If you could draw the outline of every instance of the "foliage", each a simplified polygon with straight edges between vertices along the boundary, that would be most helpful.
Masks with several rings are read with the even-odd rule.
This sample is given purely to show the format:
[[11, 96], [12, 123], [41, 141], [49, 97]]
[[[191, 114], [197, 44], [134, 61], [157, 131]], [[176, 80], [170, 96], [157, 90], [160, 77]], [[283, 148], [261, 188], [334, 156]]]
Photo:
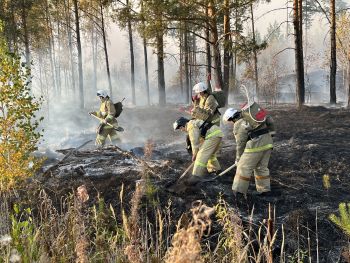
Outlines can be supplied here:
[[13, 246], [19, 254], [21, 256], [22, 262], [33, 262], [34, 260], [38, 260], [39, 256], [39, 251], [38, 236], [40, 232], [38, 228], [37, 229], [33, 221], [32, 212], [30, 208], [24, 209], [22, 212], [18, 205], [14, 205], [14, 213], [11, 217], [12, 227], [11, 234]]
[[30, 89], [30, 72], [28, 68], [22, 65], [19, 57], [8, 52], [5, 44], [3, 42], [0, 47], [0, 141], [0, 191], [6, 190], [10, 187], [14, 186], [16, 182], [20, 181], [34, 174], [35, 170], [39, 167], [41, 161], [30, 154], [36, 149], [36, 145], [40, 137], [40, 133], [36, 131], [41, 120], [35, 120], [35, 113], [39, 110], [40, 104], [31, 94]]
[[349, 30], [350, 24], [350, 16], [349, 14], [344, 12], [345, 13], [340, 14], [337, 20], [337, 47], [339, 51], [338, 53], [337, 51], [337, 55], [343, 65], [344, 68], [346, 68], [349, 62], [350, 54], [350, 34]]
[[334, 214], [331, 214], [329, 217], [330, 220], [335, 224], [349, 237], [350, 237], [350, 203], [340, 203], [339, 206], [339, 212], [340, 216], [339, 217]]

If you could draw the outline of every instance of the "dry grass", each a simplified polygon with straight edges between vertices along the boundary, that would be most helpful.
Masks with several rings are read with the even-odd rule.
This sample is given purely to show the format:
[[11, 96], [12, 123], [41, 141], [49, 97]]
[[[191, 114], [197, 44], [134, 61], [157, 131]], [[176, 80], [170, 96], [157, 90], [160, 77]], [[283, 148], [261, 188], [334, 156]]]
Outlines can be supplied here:
[[[242, 218], [238, 211], [220, 198], [215, 207], [209, 207], [199, 200], [193, 203], [190, 211], [182, 215], [179, 221], [175, 219], [171, 199], [166, 207], [161, 207], [159, 203], [150, 200], [148, 194], [151, 175], [146, 165], [136, 184], [129, 202], [124, 201], [124, 186], [122, 186], [119, 197], [120, 205], [116, 207], [105, 203], [103, 198], [90, 196], [85, 185], [78, 187], [74, 193], [62, 200], [59, 206], [55, 205], [48, 194], [43, 190], [37, 195], [38, 200], [35, 215], [31, 220], [20, 213], [12, 220], [8, 199], [11, 197], [3, 194], [0, 206], [0, 263], [9, 261], [11, 257], [16, 258], [21, 262], [116, 262], [120, 263], [124, 262], [141, 263], [146, 262], [189, 263], [210, 262], [214, 263], [237, 262], [269, 262], [294, 262], [299, 259], [303, 250], [308, 251], [309, 260], [313, 259], [311, 251], [314, 244], [310, 240], [306, 248], [300, 247], [291, 253], [286, 251], [284, 233], [276, 225], [273, 208], [270, 208], [265, 220], [260, 223], [254, 222], [254, 208], [248, 219]], [[19, 229], [24, 229], [24, 233], [16, 237], [11, 229], [11, 220], [21, 223], [28, 221], [29, 228], [24, 228], [25, 224], [21, 225]], [[145, 150], [145, 155], [151, 156], [152, 144], [150, 143]], [[32, 245], [30, 249], [24, 250], [18, 249], [28, 244]], [[280, 253], [273, 253], [278, 244]], [[277, 239], [277, 232], [281, 232], [281, 238]], [[157, 196], [157, 190], [151, 195]], [[344, 257], [349, 255], [344, 252]]]
[[202, 251], [201, 246], [201, 240], [204, 234], [210, 234], [210, 229], [212, 222], [210, 216], [215, 212], [215, 208], [208, 207], [200, 201], [193, 202], [193, 208], [191, 209], [192, 215], [192, 219], [188, 225], [184, 227], [180, 228], [178, 223], [178, 228], [173, 238], [172, 242], [172, 246], [169, 250], [165, 258], [165, 262], [172, 263], [197, 263], [204, 262], [204, 258], [201, 254]]
[[[39, 194], [39, 200], [35, 218], [27, 223], [34, 228], [25, 232], [25, 236], [15, 237], [8, 224], [4, 229], [0, 238], [0, 263], [7, 259], [19, 257], [21, 261], [25, 255], [30, 262], [164, 262], [171, 263], [210, 262], [282, 262], [297, 260], [303, 251], [309, 251], [307, 256], [312, 260], [312, 242], [308, 243], [308, 248], [301, 248], [288, 255], [284, 247], [285, 238], [282, 230], [282, 240], [277, 240], [277, 229], [272, 209], [266, 219], [258, 224], [253, 221], [254, 215], [252, 210], [249, 220], [242, 221], [239, 211], [233, 208], [220, 198], [216, 207], [208, 207], [201, 201], [194, 202], [191, 210], [179, 219], [175, 227], [174, 222], [171, 201], [166, 208], [147, 204], [147, 199], [145, 193], [145, 180], [137, 183], [130, 203], [125, 203], [123, 189], [120, 194], [120, 208], [106, 205], [103, 199], [98, 197], [94, 205], [87, 206], [87, 202], [91, 197], [84, 186], [77, 189], [76, 193], [62, 200], [59, 208], [55, 207], [46, 192], [42, 190]], [[28, 240], [33, 240], [31, 244], [34, 248], [26, 251], [26, 255], [13, 240], [29, 245]], [[4, 210], [4, 200], [1, 212], [2, 218], [9, 218], [8, 210]], [[276, 257], [273, 252], [278, 242], [280, 250]], [[20, 215], [22, 221], [28, 219]], [[215, 232], [211, 231], [215, 225]]]

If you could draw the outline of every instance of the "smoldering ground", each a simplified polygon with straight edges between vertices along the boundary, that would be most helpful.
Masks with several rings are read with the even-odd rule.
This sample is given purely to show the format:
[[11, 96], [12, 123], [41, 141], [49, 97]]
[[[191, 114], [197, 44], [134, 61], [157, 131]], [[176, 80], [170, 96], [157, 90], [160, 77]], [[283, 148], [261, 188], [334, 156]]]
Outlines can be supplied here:
[[[273, 207], [275, 215], [274, 228], [277, 232], [274, 252], [278, 260], [284, 233], [284, 247], [285, 257], [291, 259], [299, 248], [310, 253], [311, 258], [315, 258], [318, 252], [320, 262], [341, 262], [343, 248], [347, 243], [347, 237], [328, 218], [331, 213], [338, 214], [338, 204], [349, 200], [349, 164], [350, 153], [346, 146], [350, 143], [348, 134], [350, 119], [349, 111], [341, 108], [333, 109], [320, 106], [316, 107], [305, 106], [299, 111], [293, 107], [280, 105], [268, 108], [275, 121], [277, 134], [274, 138], [274, 148], [270, 162], [272, 186], [272, 195], [267, 197], [256, 196], [254, 183], [251, 182], [247, 201], [233, 197], [231, 188], [234, 171], [215, 181], [202, 184], [184, 191], [169, 191], [169, 185], [175, 184], [182, 171], [190, 164], [190, 157], [185, 149], [184, 133], [175, 133], [172, 129], [170, 120], [174, 120], [182, 114], [172, 107], [161, 108], [157, 107], [126, 109], [125, 116], [134, 116], [134, 122], [138, 121], [143, 124], [139, 126], [129, 126], [132, 140], [136, 140], [136, 136], [152, 139], [152, 153], [148, 163], [157, 175], [150, 177], [149, 182], [152, 186], [152, 200], [158, 202], [160, 207], [166, 207], [171, 203], [171, 217], [175, 226], [181, 214], [191, 209], [191, 203], [199, 199], [212, 206], [216, 204], [220, 195], [225, 199], [232, 208], [236, 209], [242, 220], [248, 224], [251, 220], [258, 225], [266, 219], [269, 202]], [[59, 204], [59, 200], [84, 183], [89, 191], [91, 205], [100, 197], [117, 209], [120, 205], [118, 196], [123, 186], [127, 194], [124, 203], [128, 202], [142, 173], [142, 169], [139, 162], [111, 148], [98, 152], [84, 148], [72, 154], [66, 161], [51, 171], [50, 176], [39, 179], [41, 187], [47, 188], [54, 203]], [[235, 152], [233, 142], [232, 127], [221, 126], [225, 133], [224, 143], [229, 146], [222, 150], [219, 160], [224, 169], [233, 163]], [[216, 222], [208, 239], [214, 247], [221, 228]], [[326, 188], [323, 177], [328, 176], [330, 183]], [[142, 200], [146, 204], [149, 197]], [[140, 206], [141, 211], [147, 206]], [[151, 131], [143, 133], [143, 129]], [[249, 219], [253, 210], [253, 218]], [[149, 115], [154, 117], [146, 120]], [[68, 150], [60, 152], [67, 154]], [[137, 128], [141, 129], [138, 133]]]

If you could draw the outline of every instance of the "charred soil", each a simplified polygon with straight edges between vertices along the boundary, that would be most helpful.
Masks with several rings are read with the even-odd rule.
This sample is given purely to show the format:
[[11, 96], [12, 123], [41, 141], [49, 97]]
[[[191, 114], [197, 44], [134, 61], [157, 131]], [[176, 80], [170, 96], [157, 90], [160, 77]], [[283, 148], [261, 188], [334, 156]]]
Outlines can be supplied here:
[[[122, 152], [119, 148], [111, 146], [99, 151], [88, 147], [71, 153], [72, 149], [60, 150], [64, 154], [72, 153], [66, 160], [50, 168], [33, 179], [27, 188], [20, 192], [20, 199], [28, 205], [35, 206], [36, 196], [40, 189], [44, 189], [58, 207], [61, 200], [83, 183], [86, 187], [90, 196], [89, 205], [96, 203], [97, 197], [103, 197], [104, 201], [114, 207], [119, 207], [121, 202], [119, 197], [122, 186], [124, 191], [124, 203], [128, 204], [132, 198], [136, 184], [145, 181], [146, 189], [139, 209], [145, 211], [146, 206], [149, 210], [171, 206], [171, 219], [174, 223], [173, 232], [181, 215], [188, 212], [194, 201], [201, 200], [209, 206], [215, 206], [220, 196], [239, 213], [244, 225], [248, 225], [249, 217], [253, 213], [252, 221], [257, 225], [268, 217], [268, 208], [270, 204], [274, 213], [274, 230], [277, 230], [277, 240], [282, 241], [282, 224], [284, 231], [284, 249], [286, 257], [292, 262], [296, 251], [310, 252], [315, 260], [318, 252], [320, 262], [347, 262], [341, 255], [347, 244], [347, 237], [327, 217], [332, 213], [338, 214], [338, 203], [350, 201], [350, 135], [350, 114], [349, 110], [320, 107], [304, 107], [300, 110], [285, 105], [268, 109], [275, 122], [277, 133], [274, 139], [274, 147], [269, 166], [272, 180], [272, 192], [267, 195], [258, 195], [252, 178], [247, 198], [235, 197], [232, 193], [231, 187], [235, 169], [223, 177], [210, 182], [204, 182], [190, 188], [182, 189], [181, 184], [177, 184], [177, 179], [190, 163], [190, 157], [185, 149], [185, 134], [172, 132], [172, 122], [182, 114], [171, 108], [162, 109], [156, 108], [134, 109], [126, 109], [120, 121], [126, 132], [119, 147], [126, 150], [128, 142], [133, 142], [132, 134], [137, 133], [149, 141]], [[218, 159], [224, 169], [234, 163], [235, 155], [232, 127], [222, 125], [225, 135], [224, 146]], [[213, 246], [221, 227], [215, 222], [208, 238]], [[278, 262], [281, 246], [277, 244], [274, 249], [276, 263]], [[135, 116], [132, 123], [128, 122], [128, 116]], [[325, 186], [325, 178], [329, 178], [329, 185]]]

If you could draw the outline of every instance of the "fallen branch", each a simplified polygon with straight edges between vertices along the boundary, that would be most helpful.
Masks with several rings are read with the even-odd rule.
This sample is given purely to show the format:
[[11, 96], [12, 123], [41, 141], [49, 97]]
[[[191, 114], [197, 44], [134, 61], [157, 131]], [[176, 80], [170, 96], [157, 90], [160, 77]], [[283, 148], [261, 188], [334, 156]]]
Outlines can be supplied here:
[[279, 184], [285, 187], [290, 188], [296, 190], [300, 190], [300, 187], [299, 189], [289, 185], [287, 185], [283, 183], [276, 179], [272, 178], [271, 177], [271, 181], [277, 182]]
[[78, 151], [80, 149], [92, 141], [93, 140], [88, 140], [81, 145], [76, 148], [71, 149], [63, 158], [63, 159], [58, 162], [54, 165], [47, 169], [43, 174], [43, 176], [47, 176], [49, 172], [50, 173], [55, 169], [67, 159], [74, 153]]
[[152, 174], [157, 176], [157, 177], [161, 178], [160, 175], [153, 171], [153, 169], [149, 166], [147, 162], [140, 158], [128, 151], [126, 151], [115, 145], [111, 146], [116, 149], [118, 152], [131, 158], [139, 162], [149, 170]]

